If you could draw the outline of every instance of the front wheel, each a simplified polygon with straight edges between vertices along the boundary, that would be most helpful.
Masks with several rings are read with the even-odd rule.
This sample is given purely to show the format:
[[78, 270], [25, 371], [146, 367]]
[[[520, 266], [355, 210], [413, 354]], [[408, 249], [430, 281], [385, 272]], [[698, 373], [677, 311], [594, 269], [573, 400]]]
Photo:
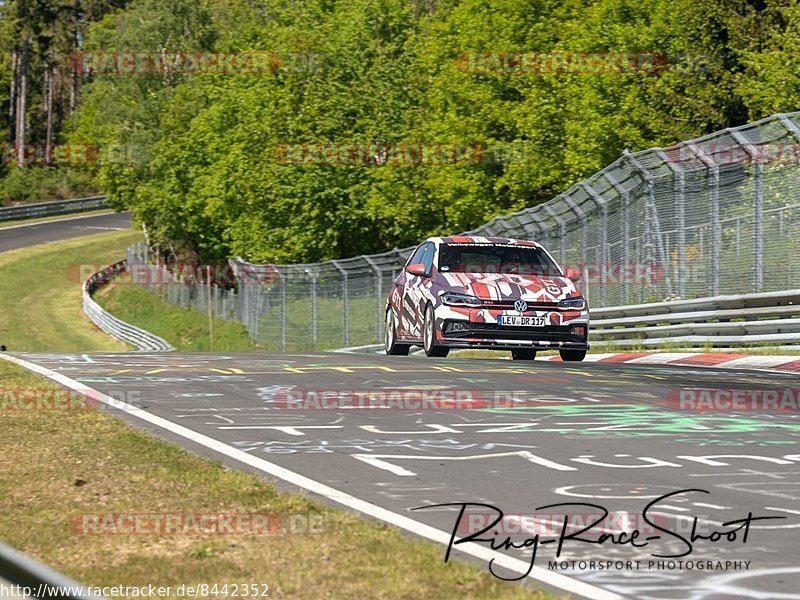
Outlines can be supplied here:
[[410, 345], [398, 343], [396, 340], [396, 333], [393, 315], [391, 310], [387, 310], [386, 314], [385, 331], [385, 350], [387, 355], [408, 355], [410, 347]]
[[577, 361], [575, 362], [583, 361], [586, 355], [587, 351], [585, 350], [561, 350], [559, 351], [562, 361]]
[[512, 360], [534, 360], [536, 357], [536, 350], [528, 349], [516, 349], [511, 351], [512, 356]]
[[449, 352], [449, 348], [435, 344], [436, 337], [435, 334], [435, 318], [432, 306], [428, 304], [425, 311], [423, 338], [423, 348], [427, 357], [446, 357]]

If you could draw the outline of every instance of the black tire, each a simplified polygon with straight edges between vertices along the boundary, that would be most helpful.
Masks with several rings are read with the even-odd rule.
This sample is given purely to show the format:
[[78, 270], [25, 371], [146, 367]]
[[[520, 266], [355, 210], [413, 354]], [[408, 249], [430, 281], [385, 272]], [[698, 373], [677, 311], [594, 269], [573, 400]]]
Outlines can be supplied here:
[[410, 346], [409, 344], [401, 344], [396, 341], [396, 332], [394, 322], [393, 314], [391, 310], [387, 310], [386, 314], [385, 333], [384, 342], [385, 340], [385, 350], [387, 355], [400, 355], [405, 356], [409, 354]]
[[432, 306], [428, 304], [425, 310], [425, 315], [423, 327], [423, 349], [427, 357], [446, 357], [449, 353], [449, 348], [435, 344], [435, 320]]
[[511, 351], [512, 356], [512, 360], [534, 360], [537, 354], [536, 350], [530, 349], [516, 349]]
[[583, 361], [587, 353], [587, 350], [561, 350], [559, 351], [562, 361], [569, 362], [578, 362]]

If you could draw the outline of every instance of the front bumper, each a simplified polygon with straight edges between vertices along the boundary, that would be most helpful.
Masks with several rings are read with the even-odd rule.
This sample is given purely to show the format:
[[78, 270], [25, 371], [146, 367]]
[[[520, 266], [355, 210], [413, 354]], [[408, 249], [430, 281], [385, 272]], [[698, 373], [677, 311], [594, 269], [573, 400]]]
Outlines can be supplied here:
[[[525, 327], [501, 326], [494, 323], [468, 321], [459, 319], [444, 319], [441, 326], [441, 336], [436, 344], [455, 348], [520, 349], [551, 350], [555, 349], [588, 350], [588, 322], [572, 321], [565, 325], [552, 325], [541, 327]], [[584, 335], [578, 335], [579, 328], [583, 329]]]

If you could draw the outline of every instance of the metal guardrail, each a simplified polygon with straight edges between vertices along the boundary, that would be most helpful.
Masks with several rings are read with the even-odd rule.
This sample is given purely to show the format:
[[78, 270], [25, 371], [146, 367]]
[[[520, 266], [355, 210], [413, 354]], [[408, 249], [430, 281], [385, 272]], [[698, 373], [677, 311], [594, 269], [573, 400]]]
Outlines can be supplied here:
[[48, 216], [54, 216], [107, 208], [105, 196], [94, 196], [83, 198], [47, 202], [4, 207], [0, 207], [0, 222], [14, 220], [30, 219]]
[[83, 284], [83, 311], [98, 327], [113, 337], [123, 342], [133, 345], [140, 351], [171, 351], [175, 349], [167, 341], [140, 328], [125, 322], [115, 317], [103, 309], [91, 296], [100, 285], [108, 282], [120, 273], [126, 271], [127, 261], [123, 260], [108, 266], [87, 278]]
[[769, 343], [800, 344], [800, 289], [775, 292], [719, 296], [670, 302], [633, 305], [605, 308], [591, 310], [591, 344], [606, 347], [655, 347], [667, 344], [684, 347], [699, 346], [719, 346]]
[[[632, 348], [639, 347], [650, 349], [668, 345], [683, 349], [699, 346], [723, 347], [762, 344], [773, 346], [780, 344], [782, 349], [800, 349], [800, 289], [765, 293], [717, 296], [680, 301], [591, 309], [590, 343], [594, 349]], [[351, 353], [383, 353], [383, 344], [370, 344], [360, 346], [341, 348], [333, 351]]]
[[0, 575], [7, 582], [15, 586], [21, 586], [14, 595], [14, 588], [2, 582], [0, 585], [10, 589], [0, 589], [0, 598], [39, 598], [73, 600], [102, 600], [101, 596], [90, 594], [87, 587], [68, 578], [54, 570], [32, 559], [4, 544], [0, 543]]

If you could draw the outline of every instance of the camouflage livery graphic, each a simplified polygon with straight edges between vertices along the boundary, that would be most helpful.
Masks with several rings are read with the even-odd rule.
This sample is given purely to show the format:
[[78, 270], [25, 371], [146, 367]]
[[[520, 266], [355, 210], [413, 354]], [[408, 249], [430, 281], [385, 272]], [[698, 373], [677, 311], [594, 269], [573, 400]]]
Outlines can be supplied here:
[[564, 272], [543, 247], [532, 241], [472, 236], [431, 237], [417, 247], [394, 282], [386, 306], [386, 353], [391, 354], [407, 354], [411, 345], [422, 345], [428, 356], [446, 356], [451, 348], [478, 348], [510, 350], [514, 359], [531, 359], [541, 350], [559, 350], [563, 360], [582, 360], [588, 348], [589, 313], [587, 303], [574, 284], [580, 280], [577, 272]]

